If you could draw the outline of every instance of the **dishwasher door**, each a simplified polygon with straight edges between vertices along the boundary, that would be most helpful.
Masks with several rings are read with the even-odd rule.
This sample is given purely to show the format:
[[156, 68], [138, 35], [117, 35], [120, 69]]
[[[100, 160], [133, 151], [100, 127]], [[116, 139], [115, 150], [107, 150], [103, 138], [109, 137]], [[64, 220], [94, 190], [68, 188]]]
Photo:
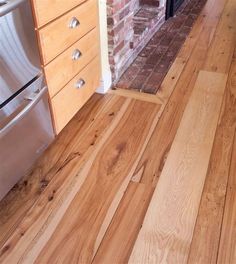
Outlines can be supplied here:
[[54, 138], [54, 134], [49, 110], [48, 99], [48, 92], [47, 87], [43, 87], [45, 83], [39, 78], [0, 110], [0, 189], [0, 200], [4, 197], [11, 188], [25, 175], [29, 174], [35, 161], [42, 153], [52, 141]]
[[0, 97], [0, 104], [4, 103], [8, 99], [23, 87], [27, 86], [30, 81], [32, 80], [42, 72], [41, 68], [37, 42], [31, 8], [30, 0], [0, 0], [0, 90], [1, 88]]

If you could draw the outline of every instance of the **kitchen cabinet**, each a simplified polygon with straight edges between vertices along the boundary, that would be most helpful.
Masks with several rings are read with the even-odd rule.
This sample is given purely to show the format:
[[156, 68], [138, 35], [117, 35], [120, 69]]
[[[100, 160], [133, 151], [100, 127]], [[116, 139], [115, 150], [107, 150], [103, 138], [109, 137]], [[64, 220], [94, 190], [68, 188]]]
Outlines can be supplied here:
[[99, 38], [98, 15], [98, 4], [97, 0], [78, 1], [70, 0], [42, 0], [31, 0], [32, 4], [38, 41], [40, 48], [41, 58], [41, 62], [45, 75], [50, 97], [50, 103], [55, 131], [58, 134], [98, 88], [100, 80], [100, 49]]

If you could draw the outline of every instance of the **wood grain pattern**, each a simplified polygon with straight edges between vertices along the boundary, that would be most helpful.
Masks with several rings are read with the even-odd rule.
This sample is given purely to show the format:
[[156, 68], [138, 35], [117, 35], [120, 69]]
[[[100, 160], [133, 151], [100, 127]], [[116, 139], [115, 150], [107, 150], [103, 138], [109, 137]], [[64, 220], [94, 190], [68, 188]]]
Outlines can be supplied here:
[[[100, 79], [100, 61], [99, 57], [97, 57], [92, 61], [80, 72], [57, 94], [51, 100], [51, 104], [54, 122], [56, 133], [58, 134], [86, 102], [92, 95], [95, 91], [99, 85]], [[76, 88], [76, 84], [81, 78], [85, 83], [80, 89]]]
[[[44, 67], [44, 70], [49, 91], [50, 98], [52, 97], [57, 93], [77, 74], [91, 61], [97, 56], [99, 55], [99, 51], [98, 34], [97, 28], [96, 28], [90, 32], [60, 55], [54, 60], [50, 63]], [[77, 60], [73, 60], [72, 57], [73, 52], [78, 49], [82, 53], [81, 57]]]
[[231, 64], [232, 56], [234, 51], [236, 38], [236, 27], [235, 25], [236, 9], [234, 0], [228, 0], [225, 6], [224, 11], [219, 22], [216, 33], [215, 32], [214, 38], [208, 52], [204, 67], [203, 69], [205, 70], [226, 73], [228, 73]]
[[[163, 262], [178, 263], [186, 263], [195, 223], [210, 156], [223, 95], [226, 81], [226, 74], [221, 74], [201, 71], [198, 76], [194, 89], [184, 113], [179, 129], [172, 145], [171, 149], [149, 207], [141, 230], [128, 263], [159, 263]], [[191, 190], [194, 185], [194, 192]]]
[[217, 262], [218, 264], [224, 263], [231, 264], [236, 263], [236, 161], [235, 163], [236, 157], [236, 138], [235, 136], [233, 147], [233, 151], [232, 155], [230, 172], [229, 177], [229, 181], [227, 187], [226, 203], [224, 210], [224, 214], [220, 244]]
[[[96, 94], [75, 117], [63, 131], [63, 132], [52, 145], [38, 163], [29, 178], [27, 176], [27, 184], [23, 181], [19, 188], [8, 195], [4, 201], [1, 201], [0, 216], [1, 223], [0, 227], [1, 248], [6, 241], [23, 219], [27, 218], [27, 211], [30, 215], [35, 210], [31, 207], [36, 205], [37, 213], [43, 215], [43, 212], [47, 212], [48, 207], [53, 206], [55, 200], [66, 192], [77, 172], [79, 167], [83, 165], [86, 159], [89, 157], [100, 141], [105, 132], [116, 117], [117, 113], [125, 102], [125, 98], [115, 98], [112, 96], [107, 96], [102, 98]], [[35, 223], [33, 219], [23, 226], [26, 229]], [[49, 198], [53, 197], [53, 203]], [[21, 197], [19, 200], [14, 197]], [[28, 212], [30, 207], [32, 211]], [[52, 191], [56, 190], [56, 194]]]
[[[42, 54], [43, 64], [45, 65], [48, 63], [58, 55], [64, 51], [77, 41], [83, 36], [98, 25], [98, 11], [97, 0], [89, 0], [77, 7], [51, 23], [44, 27], [38, 31], [39, 38]], [[73, 17], [77, 18], [81, 24], [79, 26], [73, 29], [69, 27], [69, 23]]]
[[[21, 255], [21, 260], [32, 261], [36, 259], [41, 250], [43, 250], [40, 261], [45, 261], [52, 258], [56, 261], [58, 258], [62, 259], [73, 258], [86, 259], [92, 257], [92, 253], [88, 248], [95, 246], [97, 238], [107, 215], [116, 209], [110, 208], [112, 201], [117, 200], [113, 206], [117, 206], [123, 194], [122, 188], [120, 193], [117, 198], [117, 192], [120, 187], [125, 187], [128, 183], [130, 171], [142, 151], [152, 132], [154, 119], [160, 106], [151, 104], [145, 104], [124, 99], [125, 102], [112, 124], [103, 137], [97, 148], [86, 162], [86, 164], [79, 170], [78, 159], [73, 161], [76, 168], [72, 167], [68, 168], [71, 176], [67, 178], [62, 184], [56, 183], [50, 185], [50, 191], [57, 190], [52, 201], [46, 204], [47, 194], [35, 206], [39, 208], [38, 212], [33, 210], [34, 214], [30, 214], [16, 231], [5, 245], [6, 252], [3, 248], [1, 261], [6, 262], [17, 261]], [[59, 252], [54, 252], [58, 242], [61, 246], [61, 239], [67, 233], [63, 227], [66, 223], [66, 228], [70, 228], [66, 219], [72, 220], [70, 212], [74, 214], [73, 220], [77, 220], [70, 223], [73, 230], [75, 224], [84, 237], [84, 242], [79, 244], [76, 252], [71, 245], [71, 240], [68, 240], [68, 244], [63, 241], [64, 249], [59, 250], [63, 256], [59, 256]], [[86, 224], [90, 230], [94, 229], [95, 233], [91, 232], [92, 240], [88, 239], [87, 229], [79, 228]], [[62, 180], [68, 172], [64, 170], [59, 178], [57, 176], [57, 181]], [[81, 216], [86, 210], [88, 214], [85, 222]], [[90, 218], [90, 214], [95, 215], [100, 211], [101, 218], [94, 217]], [[95, 197], [97, 203], [93, 210], [90, 210]], [[109, 183], [114, 178], [113, 192]], [[72, 248], [74, 253], [70, 252], [66, 253], [65, 249]], [[52, 239], [55, 242], [51, 245], [46, 243]], [[146, 128], [134, 131], [134, 127]], [[123, 133], [123, 137], [117, 137], [117, 133]], [[19, 233], [25, 231], [24, 236], [19, 237]], [[71, 239], [75, 242], [73, 238], [76, 233], [72, 232]], [[99, 162], [105, 157], [107, 157], [107, 161]], [[83, 225], [78, 225], [79, 221], [83, 221]], [[114, 148], [110, 148], [110, 144], [114, 144]], [[122, 162], [127, 158], [129, 162]], [[80, 203], [80, 209], [76, 208]], [[78, 203], [76, 200], [83, 199]], [[96, 181], [93, 180], [96, 174]], [[80, 192], [77, 191], [83, 186]], [[85, 144], [85, 142], [80, 142], [80, 144]], [[141, 140], [144, 144], [139, 144]], [[55, 189], [55, 184], [59, 187]], [[105, 193], [101, 196], [101, 191]], [[147, 114], [150, 118], [146, 119]], [[109, 191], [110, 195], [105, 194]], [[55, 230], [60, 232], [53, 233]], [[8, 248], [9, 243], [12, 247]], [[129, 126], [126, 124], [134, 124]], [[87, 135], [83, 135], [85, 139]], [[99, 203], [101, 207], [99, 210]]]
[[113, 219], [99, 248], [95, 257], [92, 263], [101, 263], [105, 264], [116, 263], [127, 263], [139, 231], [149, 203], [154, 190], [154, 186], [140, 183], [131, 182], [128, 187]]
[[196, 222], [188, 263], [216, 263], [217, 259], [219, 239], [220, 239], [221, 227], [222, 219], [224, 211], [224, 207], [227, 183], [234, 135], [236, 126], [236, 63], [235, 60], [232, 64], [228, 80], [219, 122], [217, 128], [208, 171], [198, 214], [197, 222]]
[[[169, 99], [163, 113], [150, 141], [139, 163], [133, 176], [133, 180], [145, 183], [152, 183], [156, 185], [165, 162], [175, 135], [179, 125], [185, 108], [190, 96], [199, 71], [204, 63], [207, 52], [210, 45], [213, 31], [216, 29], [211, 27], [209, 28], [206, 26], [200, 35], [197, 44], [179, 78], [174, 90]], [[155, 156], [152, 154], [155, 153]]]
[[69, 0], [71, 1], [63, 0], [31, 0], [32, 4], [34, 8], [36, 19], [36, 23], [37, 27], [41, 27], [42, 26], [61, 15], [71, 9], [75, 7], [85, 1], [86, 0]]
[[154, 95], [145, 93], [138, 92], [131, 90], [123, 89], [115, 88], [117, 89], [112, 89], [108, 91], [108, 93], [116, 95], [123, 96], [127, 98], [130, 98], [139, 100], [152, 103], [161, 104], [164, 102], [158, 97]]
[[[73, 156], [70, 151], [71, 147], [78, 144], [78, 136], [84, 133], [93, 122], [99, 117], [100, 121], [104, 116], [104, 105], [110, 106], [109, 102], [113, 96], [102, 97], [101, 95], [94, 95], [88, 102], [68, 125], [63, 131], [63, 133], [57, 137], [57, 139], [37, 162], [33, 171], [30, 175], [26, 175], [10, 193], [6, 196], [4, 200], [0, 201], [0, 247], [4, 244], [10, 233], [14, 231], [15, 227], [17, 226], [28, 210], [34, 203], [48, 185], [55, 175], [70, 161]], [[112, 120], [115, 116], [110, 116], [108, 120]], [[115, 113], [115, 109], [109, 109], [112, 111]], [[106, 123], [104, 119], [104, 127]], [[21, 197], [18, 199], [15, 197]], [[76, 150], [74, 150], [75, 154]]]
[[[236, 52], [233, 56], [235, 29], [234, 17], [236, 4], [234, 0], [208, 0], [179, 55], [167, 75], [157, 96], [152, 97], [133, 94], [122, 94], [94, 95], [82, 109], [64, 129], [56, 140], [37, 164], [30, 176], [25, 178], [0, 204], [0, 263], [11, 263], [127, 263], [129, 259], [131, 263], [159, 263], [163, 262], [176, 263], [216, 263], [218, 254], [218, 263], [235, 263], [235, 193], [234, 188], [235, 182], [235, 148], [231, 161], [230, 181], [227, 182], [236, 123], [236, 80]], [[231, 62], [231, 67], [223, 101], [220, 109], [226, 74]], [[216, 72], [202, 71], [204, 69]]]
[[[86, 173], [87, 176], [82, 189], [74, 198], [52, 236], [43, 249], [38, 258], [38, 262], [53, 262], [57, 263], [57, 261], [68, 262], [90, 263], [103, 237], [103, 233], [107, 228], [131, 177], [133, 168], [143, 148], [141, 142], [145, 143], [150, 137], [150, 128], [159, 108], [155, 105], [141, 102], [132, 102], [126, 111], [116, 129], [98, 152], [91, 157], [82, 173]], [[146, 119], [147, 114], [151, 119]], [[111, 180], [113, 184], [110, 184]]]

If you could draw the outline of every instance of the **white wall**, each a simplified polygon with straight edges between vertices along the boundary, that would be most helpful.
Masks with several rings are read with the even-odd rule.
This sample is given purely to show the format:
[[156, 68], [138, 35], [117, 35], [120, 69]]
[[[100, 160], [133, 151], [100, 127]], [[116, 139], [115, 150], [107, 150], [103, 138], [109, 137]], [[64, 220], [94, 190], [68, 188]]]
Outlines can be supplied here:
[[108, 57], [108, 46], [107, 27], [107, 19], [106, 4], [106, 0], [100, 0], [98, 1], [99, 7], [99, 13], [100, 33], [100, 37], [101, 57], [101, 79], [100, 86], [97, 90], [98, 93], [106, 93], [109, 89], [110, 88], [112, 83], [111, 74]]

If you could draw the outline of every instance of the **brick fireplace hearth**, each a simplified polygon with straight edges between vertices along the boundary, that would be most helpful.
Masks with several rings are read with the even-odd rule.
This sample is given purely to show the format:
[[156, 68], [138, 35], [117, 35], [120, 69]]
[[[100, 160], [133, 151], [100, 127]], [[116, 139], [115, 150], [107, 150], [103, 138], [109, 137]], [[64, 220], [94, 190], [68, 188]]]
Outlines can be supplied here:
[[138, 54], [165, 21], [166, 0], [107, 0], [107, 13], [108, 35], [109, 62], [112, 74], [113, 82], [116, 82], [137, 56]]

